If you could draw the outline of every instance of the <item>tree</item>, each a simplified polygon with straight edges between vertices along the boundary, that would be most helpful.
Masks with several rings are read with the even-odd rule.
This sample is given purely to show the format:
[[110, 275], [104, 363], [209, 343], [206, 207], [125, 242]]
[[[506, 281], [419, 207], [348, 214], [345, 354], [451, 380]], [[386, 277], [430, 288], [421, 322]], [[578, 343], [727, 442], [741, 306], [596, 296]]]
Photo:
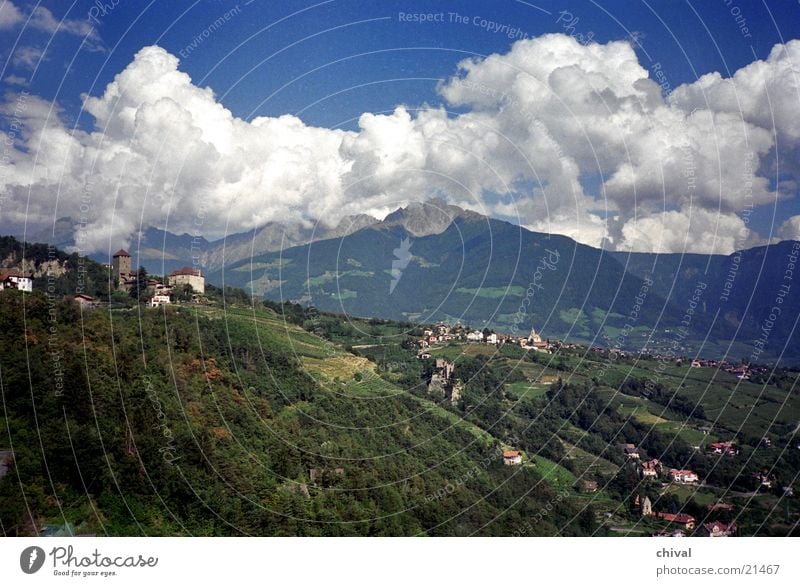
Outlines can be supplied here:
[[173, 288], [173, 291], [171, 295], [172, 302], [191, 302], [193, 295], [194, 291], [191, 285], [187, 284], [183, 284]]
[[151, 296], [148, 291], [147, 281], [148, 279], [148, 273], [144, 266], [140, 266], [138, 270], [136, 280], [130, 291], [130, 296], [136, 299], [140, 302], [147, 302]]

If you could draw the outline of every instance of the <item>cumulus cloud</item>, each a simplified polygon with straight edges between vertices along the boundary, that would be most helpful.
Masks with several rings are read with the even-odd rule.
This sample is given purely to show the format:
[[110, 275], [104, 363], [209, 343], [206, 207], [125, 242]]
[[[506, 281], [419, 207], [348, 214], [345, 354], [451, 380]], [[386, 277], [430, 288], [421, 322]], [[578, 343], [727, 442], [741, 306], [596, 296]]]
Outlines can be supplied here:
[[623, 239], [619, 246], [621, 250], [663, 252], [709, 253], [725, 254], [757, 244], [743, 219], [733, 214], [726, 214], [698, 207], [662, 212], [627, 221], [622, 228]]
[[782, 240], [800, 240], [800, 215], [796, 215], [787, 219], [779, 228], [777, 232], [778, 238]]
[[[48, 104], [29, 99], [11, 162], [12, 171], [0, 185], [7, 199], [2, 218], [42, 225], [66, 214], [80, 220], [79, 242], [88, 251], [128, 244], [137, 230], [151, 225], [213, 237], [254, 228], [268, 221], [317, 218], [334, 223], [347, 214], [385, 210], [435, 195], [478, 211], [509, 217], [534, 230], [566, 234], [582, 242], [625, 249], [727, 253], [758, 238], [736, 213], [776, 198], [763, 166], [775, 149], [775, 135], [754, 105], [737, 110], [723, 100], [713, 107], [697, 103], [706, 90], [719, 93], [713, 77], [680, 87], [666, 99], [626, 41], [584, 45], [562, 34], [516, 42], [508, 53], [460, 62], [456, 74], [438, 87], [445, 105], [414, 110], [404, 105], [387, 114], [362, 114], [357, 132], [310, 127], [292, 115], [241, 120], [220, 104], [211, 89], [198, 87], [179, 67], [178, 59], [159, 47], [147, 47], [97, 96], [84, 96], [84, 108], [96, 121], [90, 132], [68, 130]], [[750, 64], [731, 78], [739, 93], [759, 92], [751, 67], [768, 88], [769, 100], [788, 111], [799, 86], [790, 72], [800, 41], [776, 47], [766, 61]], [[782, 135], [788, 149], [800, 143], [791, 127]], [[782, 177], [778, 190], [790, 191], [794, 180]], [[467, 111], [457, 116], [447, 112], [450, 105]]]

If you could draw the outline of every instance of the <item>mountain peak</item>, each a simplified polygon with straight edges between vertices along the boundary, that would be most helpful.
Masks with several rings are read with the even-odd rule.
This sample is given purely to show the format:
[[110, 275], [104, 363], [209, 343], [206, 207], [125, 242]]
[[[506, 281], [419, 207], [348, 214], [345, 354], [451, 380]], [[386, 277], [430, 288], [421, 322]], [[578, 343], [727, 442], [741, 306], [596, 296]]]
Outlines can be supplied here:
[[444, 199], [436, 198], [424, 202], [413, 202], [406, 206], [399, 208], [385, 217], [382, 223], [383, 226], [400, 226], [413, 235], [418, 237], [439, 234], [445, 231], [453, 221], [459, 218], [475, 219], [484, 217], [479, 214], [448, 203]]

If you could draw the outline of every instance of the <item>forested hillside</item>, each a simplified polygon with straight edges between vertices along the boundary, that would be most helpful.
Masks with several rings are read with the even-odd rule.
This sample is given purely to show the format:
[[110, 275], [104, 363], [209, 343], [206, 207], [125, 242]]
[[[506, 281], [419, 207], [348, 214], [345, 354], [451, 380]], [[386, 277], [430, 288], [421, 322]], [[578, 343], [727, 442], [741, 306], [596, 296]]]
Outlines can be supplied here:
[[[14, 463], [0, 483], [0, 526], [4, 535], [33, 535], [48, 527], [73, 527], [75, 532], [117, 535], [353, 535], [586, 534], [595, 530], [593, 512], [567, 500], [533, 467], [503, 467], [500, 442], [432, 403], [406, 392], [375, 375], [374, 365], [286, 322], [268, 310], [185, 308], [84, 311], [62, 302], [50, 307], [45, 296], [0, 292], [0, 379], [3, 399], [1, 448], [14, 450]], [[535, 514], [542, 518], [533, 526], [524, 526]]]

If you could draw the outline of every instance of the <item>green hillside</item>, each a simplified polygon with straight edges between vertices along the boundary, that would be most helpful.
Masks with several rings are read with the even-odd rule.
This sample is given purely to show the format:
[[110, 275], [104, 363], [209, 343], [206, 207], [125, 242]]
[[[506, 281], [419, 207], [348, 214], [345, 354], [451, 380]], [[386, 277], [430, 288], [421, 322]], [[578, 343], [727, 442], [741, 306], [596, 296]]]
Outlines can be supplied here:
[[23, 296], [14, 291], [0, 293], [0, 373], [2, 377], [2, 447], [14, 448], [15, 466], [0, 482], [0, 522], [6, 535], [30, 535], [47, 526], [70, 526], [78, 532], [117, 535], [429, 535], [510, 534], [549, 502], [558, 502], [550, 515], [527, 533], [576, 535], [594, 531], [593, 521], [582, 518], [580, 508], [557, 495], [556, 486], [542, 479], [535, 467], [504, 468], [498, 439], [429, 401], [406, 392], [375, 374], [375, 365], [285, 321], [269, 309], [194, 307], [83, 312], [60, 302], [52, 309], [42, 295]]

